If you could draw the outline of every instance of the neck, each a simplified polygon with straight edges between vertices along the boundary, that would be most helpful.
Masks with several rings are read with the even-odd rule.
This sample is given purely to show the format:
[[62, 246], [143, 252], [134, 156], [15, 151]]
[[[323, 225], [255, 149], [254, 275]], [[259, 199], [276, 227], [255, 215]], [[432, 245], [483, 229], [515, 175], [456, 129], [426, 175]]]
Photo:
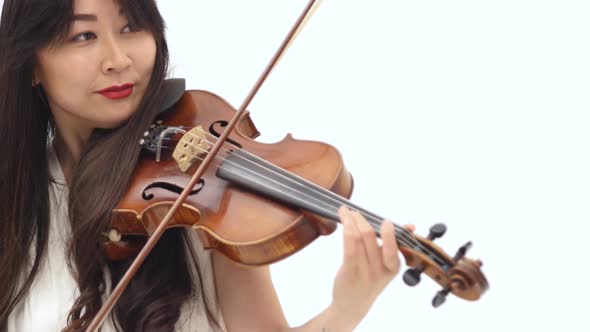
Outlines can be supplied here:
[[56, 121], [56, 135], [54, 141], [54, 148], [62, 170], [64, 174], [65, 181], [69, 184], [76, 164], [78, 163], [83, 148], [90, 136], [91, 132], [84, 133], [73, 130], [68, 131], [63, 125]]

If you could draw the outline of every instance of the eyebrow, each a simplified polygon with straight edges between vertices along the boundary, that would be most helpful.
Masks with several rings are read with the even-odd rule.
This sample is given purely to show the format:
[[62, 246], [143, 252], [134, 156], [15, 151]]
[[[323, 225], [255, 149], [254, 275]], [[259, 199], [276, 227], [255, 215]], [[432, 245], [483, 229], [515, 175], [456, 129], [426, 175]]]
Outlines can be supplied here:
[[75, 14], [73, 20], [76, 21], [97, 21], [97, 17], [96, 15], [86, 14]]
[[[75, 14], [73, 18], [73, 21], [96, 21], [98, 20], [96, 15], [90, 14]], [[120, 16], [124, 16], [124, 11], [122, 10], [120, 10], [119, 14]]]

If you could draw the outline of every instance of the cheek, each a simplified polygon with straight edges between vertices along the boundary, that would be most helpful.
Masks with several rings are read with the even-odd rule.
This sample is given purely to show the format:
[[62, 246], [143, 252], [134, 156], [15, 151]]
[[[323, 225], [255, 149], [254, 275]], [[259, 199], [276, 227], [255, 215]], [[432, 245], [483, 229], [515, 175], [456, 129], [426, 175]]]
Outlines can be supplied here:
[[135, 48], [134, 57], [135, 58], [134, 62], [139, 73], [146, 82], [146, 84], [148, 83], [153, 71], [155, 63], [157, 49], [156, 42], [153, 37], [149, 36], [142, 40], [141, 44]]
[[81, 101], [85, 96], [86, 92], [85, 88], [89, 87], [93, 82], [95, 75], [92, 71], [92, 68], [88, 65], [89, 61], [87, 56], [53, 54], [45, 54], [39, 56], [38, 72], [44, 88], [49, 98], [59, 105], [65, 108], [80, 106], [76, 104]]

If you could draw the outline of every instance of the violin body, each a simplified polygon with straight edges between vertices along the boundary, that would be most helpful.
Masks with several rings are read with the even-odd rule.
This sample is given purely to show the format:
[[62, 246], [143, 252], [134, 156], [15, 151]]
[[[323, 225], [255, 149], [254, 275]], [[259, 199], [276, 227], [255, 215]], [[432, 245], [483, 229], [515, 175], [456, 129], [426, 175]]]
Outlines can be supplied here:
[[[198, 154], [211, 146], [237, 111], [224, 100], [209, 91], [187, 91], [173, 107], [163, 113], [142, 141], [144, 147], [152, 144], [153, 150], [145, 149], [142, 153], [128, 190], [113, 212], [111, 233], [119, 234], [104, 243], [106, 255], [112, 260], [128, 259], [138, 252], [147, 238], [152, 234], [187, 185], [193, 172], [200, 163]], [[198, 232], [205, 248], [217, 250], [236, 262], [248, 265], [264, 265], [283, 259], [300, 250], [320, 236], [330, 234], [338, 227], [335, 221], [317, 214], [271, 200], [235, 185], [219, 177], [217, 171], [225, 156], [232, 152], [221, 152], [174, 215], [169, 227], [192, 227]], [[279, 142], [272, 144], [261, 143], [253, 140], [260, 135], [247, 112], [227, 139], [227, 148], [232, 150], [244, 150], [285, 170], [344, 197], [351, 197], [353, 184], [352, 177], [345, 167], [340, 153], [333, 147], [322, 142], [298, 140], [289, 135]], [[163, 135], [159, 128], [187, 128], [202, 127], [201, 137], [203, 150], [195, 152], [192, 159], [183, 170], [173, 152], [177, 145], [182, 145], [182, 137], [194, 138], [190, 134], [178, 133]], [[156, 143], [159, 136], [167, 136], [160, 144]], [[161, 147], [159, 159], [154, 151]]]

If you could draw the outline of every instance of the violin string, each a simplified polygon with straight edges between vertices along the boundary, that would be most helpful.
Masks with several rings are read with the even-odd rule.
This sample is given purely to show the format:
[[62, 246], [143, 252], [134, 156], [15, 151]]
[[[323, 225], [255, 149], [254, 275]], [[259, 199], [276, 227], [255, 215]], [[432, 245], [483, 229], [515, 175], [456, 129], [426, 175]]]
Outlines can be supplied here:
[[[286, 186], [285, 185], [277, 181], [255, 172], [250, 169], [246, 169], [241, 165], [236, 163], [229, 160], [226, 160], [220, 157], [216, 157], [215, 159], [218, 159], [229, 164], [231, 164], [248, 172], [253, 174], [258, 175], [266, 179], [282, 186]], [[249, 163], [254, 163], [241, 156], [237, 155], [235, 156], [244, 160]], [[195, 155], [189, 155], [196, 159], [202, 160], [202, 157]], [[375, 229], [378, 225], [370, 220], [368, 220], [372, 225]], [[311, 199], [318, 201], [318, 198], [307, 196], [309, 195], [303, 195]], [[220, 164], [215, 163], [215, 167], [222, 168], [224, 167]], [[162, 146], [162, 148], [167, 149], [174, 149], [170, 147]], [[255, 164], [253, 165], [260, 167], [265, 168], [263, 165]], [[401, 228], [400, 226], [394, 225], [401, 230], [406, 228]], [[329, 207], [333, 209], [337, 209], [337, 207], [331, 206]], [[322, 209], [326, 212], [331, 212], [324, 209]], [[321, 208], [317, 204], [316, 207]], [[341, 204], [346, 206], [346, 203]], [[163, 139], [165, 140], [169, 140], [171, 139]], [[228, 152], [226, 149], [224, 152]], [[273, 172], [272, 170], [266, 170]], [[319, 201], [323, 204], [324, 202]], [[205, 152], [207, 150], [202, 150]], [[274, 173], [280, 175], [282, 174]]]
[[[423, 246], [414, 236], [413, 234], [406, 229], [393, 223], [396, 229], [397, 233], [400, 237], [404, 236], [406, 246], [408, 242], [415, 245], [412, 247], [419, 249], [442, 265], [445, 265], [445, 259], [440, 258], [436, 254], [431, 252], [428, 247]], [[373, 227], [376, 232], [379, 233], [379, 229], [378, 225], [381, 223], [379, 218], [367, 210], [367, 220]], [[237, 157], [239, 157], [247, 162], [259, 167], [266, 169], [268, 171], [276, 174], [298, 184], [297, 182], [281, 174], [269, 169], [263, 165], [256, 164], [240, 155], [236, 154]], [[217, 156], [214, 158], [233, 164], [233, 165], [256, 175], [257, 173], [240, 165]], [[323, 196], [330, 198], [337, 203], [345, 205], [352, 209], [357, 209], [350, 206], [348, 202], [345, 199], [341, 202], [327, 195]], [[264, 178], [287, 188], [292, 188], [262, 175], [263, 174], [258, 174]], [[303, 195], [321, 203], [326, 203], [304, 193]], [[203, 138], [188, 132], [189, 136], [193, 136], [202, 140]], [[244, 153], [248, 153], [245, 151], [239, 147], [233, 145], [235, 148], [239, 149]], [[227, 149], [221, 149], [228, 154], [232, 152]], [[203, 131], [204, 135], [209, 135], [216, 139], [216, 137]], [[316, 204], [315, 207], [327, 211]], [[203, 152], [208, 153], [208, 151], [202, 148], [200, 148]], [[262, 159], [254, 155], [249, 154], [249, 156]], [[210, 144], [214, 144], [213, 142], [206, 140], [205, 141]], [[192, 156], [192, 157], [203, 160], [198, 156]], [[338, 207], [331, 206], [334, 210]], [[177, 141], [173, 139], [168, 139], [166, 140]], [[373, 218], [377, 219], [374, 221], [370, 220]], [[216, 165], [221, 168], [224, 166]], [[262, 160], [263, 163], [268, 161]], [[231, 144], [231, 142], [227, 142], [227, 144]]]
[[[414, 247], [410, 243], [415, 241], [415, 240], [408, 238], [404, 235], [398, 232], [398, 240], [404, 245], [410, 248]], [[241, 165], [235, 163], [230, 161], [224, 161], [230, 163], [237, 167], [244, 169]], [[324, 208], [317, 205], [315, 205], [317, 208], [322, 210], [326, 212], [330, 212]], [[197, 158], [195, 159], [203, 160], [203, 158], [198, 156], [193, 155], [192, 157]], [[214, 165], [219, 168], [220, 168], [224, 167], [220, 164], [215, 163]], [[173, 149], [173, 148], [165, 146], [160, 146], [161, 148], [168, 149]], [[219, 157], [216, 156], [215, 159], [223, 160], [223, 158]], [[272, 181], [276, 183], [276, 181], [275, 181], [271, 179], [268, 180]], [[373, 228], [376, 225], [372, 224]], [[249, 172], [251, 171], [249, 170], [245, 170]], [[169, 139], [164, 139], [167, 140], [171, 140]], [[314, 199], [313, 197], [310, 198]]]
[[[322, 198], [330, 200], [336, 203], [336, 206], [331, 206], [335, 211], [339, 205], [345, 205], [349, 208], [358, 212], [365, 216], [367, 220], [378, 234], [380, 225], [384, 219], [372, 212], [355, 205], [345, 198], [304, 179], [294, 174], [292, 175], [300, 181], [309, 183], [310, 185], [304, 188], [314, 190], [316, 194], [320, 194]], [[422, 245], [416, 238], [413, 233], [402, 227], [392, 222], [396, 230], [396, 234], [404, 238], [408, 242], [413, 244], [413, 248], [419, 249], [425, 254], [442, 265], [446, 265], [446, 259], [440, 257], [439, 255], [432, 252], [429, 247]], [[297, 185], [302, 185], [304, 184], [288, 177], [265, 166], [265, 164], [272, 164], [265, 160], [244, 150], [241, 148], [232, 144], [231, 142], [226, 142], [230, 145], [238, 149], [249, 157], [258, 159], [261, 163], [255, 163], [244, 157], [239, 154], [234, 154], [246, 162], [263, 169], [267, 172], [273, 173]], [[281, 182], [278, 182], [252, 170], [235, 163], [231, 164], [253, 174], [258, 175], [288, 189], [293, 187], [288, 186]], [[302, 194], [308, 198], [321, 203], [325, 203], [324, 201], [307, 194], [297, 191], [298, 194]], [[217, 141], [216, 137], [200, 129], [204, 134], [212, 137]], [[214, 142], [207, 140], [207, 143], [214, 144]], [[224, 149], [228, 155], [231, 151]], [[315, 207], [320, 207], [316, 203]], [[228, 163], [232, 161], [227, 160]]]
[[[405, 239], [404, 244], [411, 248], [412, 246], [408, 243], [413, 243], [414, 248], [420, 249], [421, 251], [431, 257], [441, 265], [445, 265], [444, 260], [433, 253], [426, 247], [420, 244], [414, 236], [406, 229], [399, 226], [394, 224], [397, 229], [400, 238]], [[236, 155], [247, 162], [259, 167], [264, 168], [268, 171], [272, 172], [289, 180], [295, 182], [295, 184], [300, 184], [281, 174], [279, 174], [269, 169], [263, 165], [256, 164], [242, 156]], [[217, 156], [215, 157], [233, 165], [253, 174], [257, 175], [257, 173], [240, 165]], [[373, 226], [374, 230], [378, 232], [378, 222], [372, 222], [370, 215], [367, 219], [372, 226]], [[287, 188], [293, 189], [292, 188], [262, 175], [258, 174], [264, 178]], [[326, 203], [315, 198], [305, 194], [302, 194], [305, 196], [321, 203]], [[325, 211], [327, 209], [322, 208], [316, 204], [315, 207]], [[339, 202], [336, 200], [337, 202], [348, 206], [348, 202]], [[227, 149], [223, 149], [224, 152], [231, 153]], [[199, 156], [191, 156], [195, 158], [201, 159]], [[208, 152], [207, 150], [200, 148], [204, 152]], [[258, 158], [256, 156], [249, 154], [250, 156]], [[333, 206], [331, 206], [332, 209], [337, 209]], [[197, 135], [189, 134], [193, 137]], [[207, 140], [206, 140], [210, 144], [214, 144]], [[221, 168], [224, 166], [216, 165]], [[198, 137], [199, 139], [203, 139], [202, 137]], [[243, 149], [242, 152], [247, 153]], [[172, 139], [167, 140], [176, 141]], [[267, 161], [261, 160], [265, 162]]]
[[[399, 242], [409, 248], [420, 249], [425, 254], [429, 256], [438, 263], [445, 266], [444, 260], [419, 243], [408, 230], [393, 223], [397, 229], [396, 233], [398, 236], [396, 237]], [[246, 171], [264, 178], [286, 188], [291, 188], [279, 182], [257, 173], [236, 163], [222, 158], [218, 156], [214, 158], [233, 165]], [[262, 165], [256, 164], [249, 160], [237, 155], [239, 157], [247, 162], [259, 167], [266, 168]], [[378, 234], [378, 225], [367, 218], [369, 222], [374, 229]], [[331, 212], [316, 204], [313, 206], [325, 212]], [[324, 203], [316, 198], [305, 194], [303, 195], [310, 199]], [[196, 159], [203, 160], [203, 158], [197, 155], [190, 155]], [[214, 164], [219, 168], [223, 168], [222, 164]], [[162, 148], [169, 149], [174, 149], [170, 147], [162, 146]], [[329, 206], [333, 209], [337, 209], [337, 207]], [[281, 174], [274, 172], [280, 176], [285, 177]], [[203, 150], [204, 152], [208, 152], [207, 150]], [[293, 181], [292, 179], [286, 178], [289, 180]], [[343, 205], [348, 205], [344, 202]], [[171, 140], [170, 138], [165, 140]], [[177, 141], [176, 139], [171, 141]], [[408, 236], [409, 233], [412, 236]], [[230, 151], [224, 150], [226, 152]]]
[[[439, 264], [445, 265], [444, 260], [433, 253], [426, 247], [420, 244], [411, 232], [410, 232], [405, 228], [393, 223], [396, 229], [399, 239], [403, 239], [403, 244], [404, 244], [411, 248], [413, 247], [419, 249], [424, 253], [438, 261]], [[373, 214], [367, 211], [367, 220], [373, 227], [378, 234], [379, 229], [380, 219]], [[247, 162], [259, 167], [264, 168], [268, 171], [276, 174], [298, 184], [294, 180], [267, 168], [263, 165], [256, 164], [242, 156], [236, 155], [237, 157], [241, 158]], [[323, 194], [327, 198], [340, 204], [345, 205], [354, 210], [356, 210], [356, 208], [350, 206], [348, 202], [345, 201], [345, 199], [341, 202], [327, 195]], [[225, 161], [248, 172], [256, 174], [258, 173], [230, 161]], [[284, 187], [291, 188], [283, 184], [268, 178], [261, 174], [257, 174]], [[301, 193], [305, 196], [321, 203], [325, 203], [314, 197]], [[204, 159], [196, 155], [191, 155], [191, 157], [202, 160]], [[200, 139], [204, 139], [202, 137], [189, 133], [188, 134]], [[248, 153], [236, 145], [232, 145], [236, 148], [239, 149], [245, 153]], [[314, 205], [319, 209], [330, 212], [318, 205]], [[212, 136], [216, 139], [218, 138], [204, 131], [203, 134]], [[228, 154], [232, 152], [227, 149], [221, 149]], [[204, 140], [211, 145], [215, 143], [208, 140]], [[200, 148], [203, 152], [208, 153], [207, 149]], [[214, 158], [224, 161], [224, 159], [218, 156]], [[162, 146], [162, 148], [171, 149], [170, 147]], [[215, 166], [222, 168], [223, 166], [219, 164]], [[179, 141], [172, 139], [165, 139], [171, 141]], [[249, 154], [253, 157], [258, 158], [257, 156]], [[334, 209], [338, 207], [329, 206]], [[311, 189], [316, 189], [312, 187]]]
[[[374, 227], [378, 230], [378, 227], [381, 223], [382, 218], [374, 214], [369, 211], [363, 209], [369, 222]], [[337, 203], [343, 204], [352, 209], [358, 210], [363, 208], [353, 208], [351, 203], [347, 201], [343, 198], [339, 197], [342, 201], [333, 198], [327, 195], [323, 194], [325, 198], [330, 198]], [[402, 227], [393, 223], [397, 231], [406, 233], [408, 236], [413, 234]], [[274, 171], [269, 169], [263, 165], [257, 164], [260, 167], [266, 169], [266, 171], [273, 173], [286, 178], [286, 177]], [[201, 129], [199, 130], [204, 134], [213, 137], [214, 140], [217, 141], [217, 137], [210, 134]], [[230, 142], [223, 142], [231, 145], [236, 148], [239, 149], [245, 153], [248, 151], [245, 151], [239, 147], [234, 145]], [[235, 155], [249, 163], [253, 163], [252, 162], [240, 155]], [[189, 132], [187, 134], [196, 138], [202, 139], [202, 137], [193, 134]], [[229, 154], [231, 152], [227, 149], [222, 149], [220, 150]], [[249, 156], [259, 159], [262, 159], [254, 155], [248, 153]], [[181, 126], [180, 129], [190, 129], [190, 127]], [[207, 139], [206, 142], [213, 145], [215, 142], [212, 142]], [[243, 167], [232, 162], [232, 164], [243, 169]], [[203, 152], [207, 152], [207, 151], [199, 147]], [[268, 179], [278, 184], [275, 180]], [[289, 180], [295, 182], [294, 180], [287, 178]], [[268, 161], [261, 160], [263, 163]], [[317, 189], [313, 188], [317, 193]], [[324, 187], [320, 189], [325, 190]], [[173, 141], [173, 139], [167, 139]], [[321, 192], [318, 193], [322, 194]]]
[[[344, 205], [352, 209], [359, 210], [363, 210], [364, 214], [366, 214], [369, 220], [368, 221], [375, 227], [380, 226], [382, 218], [369, 211], [363, 209], [359, 207], [352, 207], [350, 202], [344, 198], [340, 196], [336, 199], [319, 191], [325, 198], [331, 199], [331, 200]], [[257, 156], [251, 154], [230, 142], [224, 142], [238, 149], [252, 157], [257, 159], [264, 163], [268, 163], [268, 161], [264, 160]], [[278, 175], [298, 184], [297, 182], [282, 175], [268, 168], [261, 164], [255, 164], [259, 167], [263, 168], [267, 171]], [[414, 235], [405, 228], [393, 223], [399, 232], [402, 232], [409, 236], [413, 236]], [[210, 136], [217, 142], [217, 137], [200, 129], [203, 134]], [[324, 191], [328, 192], [329, 191], [314, 184], [311, 188], [318, 192], [317, 187]], [[238, 154], [236, 156], [252, 164], [252, 162]], [[228, 154], [232, 152], [227, 149], [220, 149]], [[205, 141], [210, 144], [216, 144], [208, 140]], [[196, 135], [189, 133], [192, 137], [197, 137]], [[282, 184], [270, 179], [268, 179], [278, 184]], [[189, 127], [180, 127], [184, 129]], [[240, 166], [234, 163], [233, 163], [235, 166]], [[307, 181], [307, 180], [301, 178], [302, 180]], [[330, 191], [329, 194], [333, 194]], [[316, 199], [312, 197], [312, 199], [318, 200]]]

